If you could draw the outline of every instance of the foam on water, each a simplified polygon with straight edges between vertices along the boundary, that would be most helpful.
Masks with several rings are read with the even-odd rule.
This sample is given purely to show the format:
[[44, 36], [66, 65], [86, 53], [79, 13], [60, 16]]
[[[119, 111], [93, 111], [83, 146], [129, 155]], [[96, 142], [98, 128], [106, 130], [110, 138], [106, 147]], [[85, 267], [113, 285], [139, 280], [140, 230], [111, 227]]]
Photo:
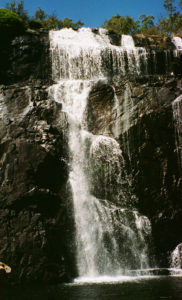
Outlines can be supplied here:
[[[92, 283], [96, 284], [105, 283], [119, 283], [131, 281], [136, 281], [140, 278], [137, 276], [136, 277], [132, 276], [118, 276], [112, 277], [114, 276], [99, 276], [97, 277], [83, 277], [77, 278], [74, 280], [74, 284], [83, 284]], [[145, 276], [141, 277], [141, 278], [145, 278], [143, 277]]]
[[[167, 269], [147, 269], [143, 270], [145, 274], [146, 275], [140, 275], [140, 274], [142, 270], [134, 270], [137, 272], [138, 271], [138, 275], [133, 276], [129, 275], [121, 276], [122, 275], [116, 276], [108, 276], [88, 277], [79, 277], [75, 279], [73, 283], [69, 284], [70, 285], [75, 285], [94, 284], [112, 284], [129, 282], [136, 281], [134, 282], [139, 282], [143, 280], [154, 279], [154, 280], [166, 277], [182, 277], [182, 270], [181, 270], [174, 268], [169, 268]], [[167, 273], [164, 275], [165, 271]], [[158, 272], [157, 276], [156, 272]], [[148, 270], [148, 275], [147, 273]]]

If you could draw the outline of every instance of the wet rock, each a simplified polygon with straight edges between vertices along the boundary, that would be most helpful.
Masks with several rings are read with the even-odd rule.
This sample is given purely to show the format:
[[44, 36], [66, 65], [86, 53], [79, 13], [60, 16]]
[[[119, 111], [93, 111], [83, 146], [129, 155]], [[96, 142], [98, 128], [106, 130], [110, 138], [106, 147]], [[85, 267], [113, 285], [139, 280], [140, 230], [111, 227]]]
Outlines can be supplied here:
[[95, 27], [96, 28], [92, 28], [92, 32], [96, 34], [99, 34], [99, 28]]
[[2, 262], [0, 262], [0, 277], [5, 274], [7, 274], [11, 273], [11, 268], [7, 265]]
[[108, 31], [108, 35], [110, 42], [112, 45], [121, 46], [121, 35], [115, 33], [110, 31]]
[[[67, 137], [68, 125], [67, 118], [60, 104], [50, 99], [47, 88], [51, 81], [50, 76], [50, 69], [48, 32], [35, 34], [29, 31], [24, 37], [20, 37], [13, 41], [8, 53], [3, 67], [0, 72], [0, 82], [5, 83], [0, 86], [0, 253], [2, 261], [8, 261], [13, 270], [11, 277], [12, 282], [54, 282], [69, 281], [77, 271], [72, 266], [74, 259], [74, 225], [72, 207], [69, 202], [67, 182], [68, 174], [68, 154]], [[1, 62], [6, 58], [1, 55]]]
[[90, 92], [89, 97], [87, 111], [87, 115], [88, 129], [95, 134], [110, 134], [111, 130], [110, 128], [110, 124], [112, 112], [112, 108], [114, 100], [114, 91], [112, 87], [112, 86], [100, 82], [95, 86], [94, 86]]
[[8, 84], [21, 81], [38, 79], [46, 81], [50, 81], [50, 75], [51, 71], [49, 61], [49, 45], [48, 32], [42, 33], [36, 33], [27, 31], [24, 36], [17, 37], [11, 44], [1, 43], [0, 48], [0, 55], [1, 59], [0, 66], [0, 83]]
[[154, 35], [147, 36], [144, 34], [136, 34], [138, 35], [134, 35], [133, 37], [135, 44], [136, 47], [145, 47], [149, 49], [156, 50], [160, 50], [158, 51], [165, 50], [174, 50], [175, 48], [173, 43], [172, 42], [170, 37], [165, 37]]
[[[125, 78], [118, 79], [111, 85], [114, 92], [114, 96], [109, 87], [104, 85], [98, 86], [92, 90], [89, 97], [88, 108], [90, 112], [88, 120], [89, 130], [95, 134], [103, 134], [115, 138], [119, 141], [124, 161], [120, 162], [122, 177], [119, 181], [122, 186], [123, 193], [122, 200], [126, 198], [135, 203], [141, 213], [146, 216], [151, 220], [153, 229], [153, 238], [156, 249], [158, 259], [162, 266], [167, 266], [169, 263], [167, 254], [172, 248], [174, 244], [179, 242], [181, 237], [178, 228], [182, 227], [181, 208], [182, 186], [175, 141], [175, 131], [172, 107], [172, 103], [176, 97], [176, 94], [181, 93], [181, 83], [173, 77], [167, 76], [139, 77], [125, 76]], [[108, 159], [95, 157], [90, 165], [94, 165], [92, 177], [93, 179], [91, 188], [93, 194], [102, 199], [107, 198], [112, 202], [116, 204], [114, 189], [114, 182], [117, 182], [115, 175], [120, 173], [107, 168], [107, 164], [111, 167], [112, 163], [108, 164]], [[127, 189], [129, 181], [131, 194], [136, 196], [134, 201], [127, 193]], [[110, 184], [103, 183], [110, 179]], [[113, 189], [107, 190], [110, 185]]]

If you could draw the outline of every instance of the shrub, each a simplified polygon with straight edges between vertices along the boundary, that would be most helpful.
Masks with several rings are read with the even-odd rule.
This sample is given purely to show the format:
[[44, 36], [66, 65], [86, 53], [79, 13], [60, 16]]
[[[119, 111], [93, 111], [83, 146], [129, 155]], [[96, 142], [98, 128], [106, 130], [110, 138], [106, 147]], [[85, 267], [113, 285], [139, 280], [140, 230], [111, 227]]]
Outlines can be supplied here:
[[19, 15], [7, 9], [0, 9], [0, 37], [7, 40], [11, 40], [14, 37], [23, 33], [25, 29], [25, 26], [23, 21]]
[[134, 20], [132, 17], [128, 16], [124, 17], [117, 14], [116, 16], [112, 16], [111, 19], [107, 20], [105, 20], [103, 27], [112, 32], [119, 34], [133, 34], [137, 32], [139, 27], [139, 22]]
[[30, 20], [28, 23], [28, 28], [33, 29], [40, 29], [42, 27], [42, 23], [40, 21], [34, 20]]

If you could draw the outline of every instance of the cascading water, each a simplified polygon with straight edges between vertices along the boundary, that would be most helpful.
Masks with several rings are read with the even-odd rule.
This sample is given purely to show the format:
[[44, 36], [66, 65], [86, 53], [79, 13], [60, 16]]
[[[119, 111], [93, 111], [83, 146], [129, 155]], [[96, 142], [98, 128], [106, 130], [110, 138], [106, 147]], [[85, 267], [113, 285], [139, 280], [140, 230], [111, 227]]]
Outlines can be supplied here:
[[177, 50], [182, 51], [182, 39], [179, 37], [173, 37], [172, 40], [173, 44], [175, 45]]
[[[85, 115], [89, 93], [94, 85], [99, 81], [106, 80], [112, 76], [129, 72], [140, 74], [141, 70], [141, 62], [147, 54], [143, 48], [135, 48], [132, 37], [122, 36], [122, 46], [115, 46], [111, 45], [106, 31], [102, 29], [97, 33], [93, 33], [91, 29], [83, 28], [78, 31], [68, 29], [50, 32], [50, 41], [51, 45], [53, 78], [56, 83], [50, 87], [50, 95], [58, 102], [62, 103], [63, 110], [67, 113], [69, 122], [69, 140], [70, 162], [71, 168], [69, 178], [72, 190], [76, 229], [77, 257], [77, 264], [79, 276], [86, 276], [93, 277], [103, 275], [113, 275], [123, 274], [129, 269], [149, 268], [148, 255], [148, 244], [151, 229], [149, 220], [145, 217], [140, 215], [134, 207], [136, 199], [130, 190], [130, 179], [125, 172], [125, 165], [121, 150], [116, 140], [110, 136], [94, 135], [88, 132]], [[113, 201], [108, 201], [111, 197]]]
[[173, 114], [175, 128], [176, 144], [176, 148], [178, 156], [179, 164], [182, 171], [182, 96], [179, 96], [174, 100], [172, 104]]
[[181, 55], [182, 51], [182, 39], [179, 37], [173, 37], [171, 40], [174, 45], [175, 45], [176, 49], [176, 50], [173, 51], [174, 55], [174, 56], [178, 56]]

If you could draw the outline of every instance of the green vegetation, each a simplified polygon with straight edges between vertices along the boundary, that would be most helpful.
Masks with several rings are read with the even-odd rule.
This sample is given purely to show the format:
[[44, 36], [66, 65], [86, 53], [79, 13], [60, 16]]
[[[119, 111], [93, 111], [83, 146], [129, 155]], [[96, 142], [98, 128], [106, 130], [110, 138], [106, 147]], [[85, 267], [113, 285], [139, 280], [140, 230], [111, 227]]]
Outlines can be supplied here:
[[65, 18], [61, 21], [54, 12], [50, 15], [48, 15], [44, 10], [39, 7], [36, 10], [33, 17], [29, 17], [28, 13], [24, 8], [24, 1], [15, 1], [11, 0], [10, 2], [5, 5], [6, 9], [12, 12], [17, 14], [21, 19], [23, 21], [24, 25], [26, 28], [35, 29], [45, 28], [46, 29], [56, 29], [67, 28], [71, 28], [75, 30], [79, 29], [80, 27], [84, 25], [81, 21], [77, 21], [75, 24], [72, 20], [73, 19]]
[[[180, 12], [181, 11], [178, 11], [176, 6], [174, 4], [174, 0], [164, 0], [164, 7], [166, 10], [168, 16], [166, 18], [162, 18], [158, 21], [158, 25], [160, 29], [161, 33], [163, 33], [163, 32], [167, 35], [169, 35], [173, 33], [177, 33], [178, 31], [182, 26], [182, 16]], [[179, 6], [181, 9], [182, 5], [182, 1], [180, 0], [179, 2]]]
[[172, 34], [177, 34], [182, 32], [182, 0], [179, 1], [178, 6], [178, 10], [175, 4], [175, 0], [164, 0], [163, 5], [166, 11], [167, 15], [166, 17], [161, 17], [155, 24], [153, 15], [146, 16], [144, 13], [139, 16], [139, 20], [135, 20], [129, 16], [123, 17], [118, 14], [110, 19], [105, 21], [103, 27], [118, 34], [128, 34], [139, 33], [147, 35], [157, 35], [168, 36]]
[[137, 32], [138, 32], [139, 27], [139, 23], [138, 21], [134, 21], [130, 16], [124, 17], [117, 14], [118, 15], [114, 16], [110, 19], [105, 21], [104, 25], [103, 27], [109, 30], [119, 34], [133, 34]]
[[21, 34], [24, 32], [25, 28], [24, 23], [22, 19], [18, 14], [7, 9], [0, 9], [0, 35], [2, 39], [9, 40], [16, 36]]
[[6, 4], [5, 7], [7, 9], [19, 15], [24, 22], [27, 22], [29, 18], [28, 16], [28, 12], [24, 9], [24, 1], [11, 1], [11, 2]]
[[[155, 23], [154, 17], [150, 15], [141, 14], [137, 20], [135, 20], [129, 16], [122, 16], [118, 14], [105, 21], [103, 27], [109, 30], [118, 34], [134, 34], [138, 33], [146, 35], [155, 35], [168, 36], [172, 34], [178, 34], [182, 36], [182, 0], [177, 0], [179, 1], [178, 6], [175, 6], [175, 0], [164, 0], [163, 5], [166, 11], [167, 16], [159, 18]], [[77, 30], [84, 25], [81, 21], [73, 22], [72, 19], [64, 18], [63, 20], [59, 19], [55, 12], [49, 15], [39, 6], [36, 10], [33, 17], [29, 16], [27, 11], [24, 8], [24, 1], [15, 1], [11, 0], [10, 2], [6, 4], [5, 9], [0, 9], [0, 29], [1, 35], [12, 37], [21, 33], [26, 28], [37, 30], [41, 28], [50, 29], [54, 29], [71, 28]]]
[[71, 29], [78, 30], [82, 25], [83, 27], [83, 23], [80, 21], [75, 22], [77, 23], [73, 23], [71, 19], [67, 18], [62, 19], [64, 20], [59, 20], [54, 14], [49, 16], [47, 16], [49, 17], [42, 21], [42, 26], [43, 28], [52, 29], [73, 28]]

